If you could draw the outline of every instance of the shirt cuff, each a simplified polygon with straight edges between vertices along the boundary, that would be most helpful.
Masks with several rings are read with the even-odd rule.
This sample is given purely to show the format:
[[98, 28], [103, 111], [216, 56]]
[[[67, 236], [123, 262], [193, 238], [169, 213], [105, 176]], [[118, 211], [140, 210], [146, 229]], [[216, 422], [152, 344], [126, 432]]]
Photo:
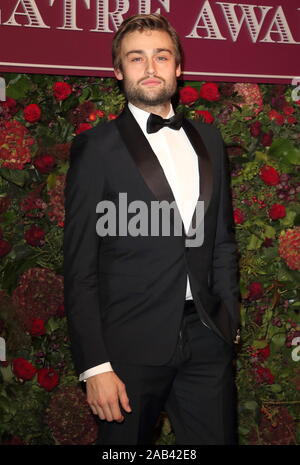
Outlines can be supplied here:
[[87, 378], [88, 378], [95, 375], [110, 371], [113, 371], [113, 369], [110, 363], [111, 362], [106, 362], [87, 370], [80, 374], [79, 379], [79, 381], [83, 381], [85, 382]]

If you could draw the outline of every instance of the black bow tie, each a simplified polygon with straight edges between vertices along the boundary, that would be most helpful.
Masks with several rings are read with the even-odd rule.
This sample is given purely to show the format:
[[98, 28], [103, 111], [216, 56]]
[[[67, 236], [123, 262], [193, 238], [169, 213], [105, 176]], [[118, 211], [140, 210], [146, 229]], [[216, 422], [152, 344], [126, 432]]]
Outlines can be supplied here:
[[183, 113], [179, 112], [173, 116], [169, 119], [164, 119], [158, 115], [151, 113], [148, 118], [147, 123], [147, 133], [154, 133], [158, 131], [163, 127], [168, 127], [175, 130], [179, 130], [181, 128], [182, 124], [183, 117]]

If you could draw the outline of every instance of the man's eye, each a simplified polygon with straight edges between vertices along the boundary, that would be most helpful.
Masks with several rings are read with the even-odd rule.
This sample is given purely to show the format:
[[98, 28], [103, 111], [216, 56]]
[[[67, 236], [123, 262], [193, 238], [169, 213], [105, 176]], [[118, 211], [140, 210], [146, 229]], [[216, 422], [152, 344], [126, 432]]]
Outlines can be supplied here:
[[141, 61], [142, 58], [140, 57], [134, 57], [134, 59], [133, 57], [131, 61], [136, 62]]
[[163, 56], [159, 56], [156, 58], [160, 61], [167, 61], [167, 57]]

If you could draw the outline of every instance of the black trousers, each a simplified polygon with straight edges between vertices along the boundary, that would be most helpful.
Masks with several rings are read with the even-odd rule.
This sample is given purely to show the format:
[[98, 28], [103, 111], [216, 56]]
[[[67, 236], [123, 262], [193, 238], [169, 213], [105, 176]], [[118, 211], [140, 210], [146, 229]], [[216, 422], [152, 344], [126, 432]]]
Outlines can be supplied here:
[[125, 384], [132, 409], [131, 414], [123, 411], [125, 418], [122, 423], [99, 420], [99, 436], [96, 444], [107, 445], [153, 444], [153, 432], [161, 411], [166, 411], [174, 432], [177, 445], [220, 445], [237, 444], [237, 394], [234, 377], [234, 349], [224, 341], [210, 329], [202, 323], [198, 315], [190, 306], [184, 315], [176, 349], [171, 360], [165, 366], [138, 366], [111, 362], [113, 369]]

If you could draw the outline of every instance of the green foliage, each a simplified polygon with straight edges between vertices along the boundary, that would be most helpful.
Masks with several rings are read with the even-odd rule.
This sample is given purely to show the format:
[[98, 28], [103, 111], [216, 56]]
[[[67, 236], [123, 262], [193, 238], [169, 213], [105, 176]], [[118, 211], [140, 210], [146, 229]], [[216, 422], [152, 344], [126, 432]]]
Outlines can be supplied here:
[[[292, 360], [293, 338], [300, 335], [299, 252], [299, 241], [290, 242], [295, 245], [283, 254], [280, 248], [280, 236], [290, 230], [297, 233], [300, 223], [299, 189], [300, 181], [300, 105], [290, 99], [293, 86], [218, 83], [219, 96], [211, 100], [201, 97], [191, 102], [179, 101], [178, 108], [191, 118], [201, 118], [199, 111], [207, 111], [222, 134], [229, 157], [237, 240], [240, 254], [241, 330], [242, 342], [238, 350], [236, 364], [236, 377], [239, 399], [239, 444], [278, 444], [280, 435], [283, 444], [300, 444], [299, 362]], [[70, 143], [83, 124], [95, 126], [113, 118], [121, 112], [125, 99], [114, 78], [74, 77], [12, 74], [5, 74], [8, 96], [16, 101], [15, 110], [0, 113], [0, 127], [4, 132], [7, 121], [17, 121], [26, 128], [34, 143], [31, 147], [31, 159], [20, 169], [0, 165], [1, 240], [11, 245], [10, 250], [4, 248], [0, 264], [1, 287], [0, 298], [0, 335], [6, 339], [9, 365], [0, 365], [0, 439], [4, 443], [17, 437], [26, 444], [59, 444], [45, 422], [45, 413], [58, 387], [77, 385], [70, 351], [66, 318], [62, 313], [52, 314], [45, 322], [45, 332], [36, 336], [20, 321], [20, 309], [15, 307], [14, 294], [24, 273], [32, 268], [47, 268], [59, 275], [63, 275], [63, 260], [62, 249], [64, 216], [63, 203], [64, 180], [69, 166]], [[21, 356], [36, 366], [37, 372], [29, 382], [18, 378], [12, 369], [12, 361]], [[157, 426], [156, 444], [174, 444], [174, 435], [168, 418], [163, 411]], [[48, 392], [38, 381], [38, 373], [41, 368], [53, 368], [59, 375], [59, 385]], [[26, 121], [24, 114], [25, 106], [35, 103], [41, 108], [41, 117], [35, 122]], [[261, 176], [261, 169], [267, 166], [274, 167], [280, 178], [277, 183], [266, 184]], [[71, 89], [70, 95], [60, 101], [54, 97], [53, 86], [58, 81], [66, 83]], [[270, 210], [275, 203], [285, 207], [284, 215], [276, 219], [270, 218]], [[199, 91], [204, 83], [200, 81], [186, 83]], [[38, 233], [27, 233], [33, 226], [40, 229]], [[255, 294], [252, 287], [256, 282], [261, 290]], [[47, 166], [46, 158], [53, 161]], [[42, 169], [38, 162], [44, 160]], [[45, 308], [50, 304], [45, 300]]]

